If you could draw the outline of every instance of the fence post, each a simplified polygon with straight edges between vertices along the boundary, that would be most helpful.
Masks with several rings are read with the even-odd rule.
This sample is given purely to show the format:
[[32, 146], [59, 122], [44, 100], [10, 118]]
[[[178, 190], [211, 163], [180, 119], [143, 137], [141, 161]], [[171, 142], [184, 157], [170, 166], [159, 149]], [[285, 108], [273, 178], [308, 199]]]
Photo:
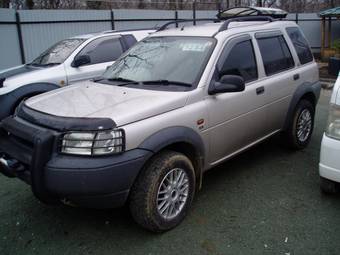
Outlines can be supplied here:
[[297, 13], [296, 12], [295, 19], [296, 24], [300, 23], [299, 22], [299, 14]]
[[25, 62], [25, 55], [23, 42], [21, 26], [19, 11], [18, 13], [16, 10], [15, 15], [16, 19], [16, 23], [18, 38], [20, 50], [21, 60], [22, 64], [25, 64], [26, 60]]
[[192, 7], [193, 13], [193, 25], [196, 25], [196, 1], [193, 1]]
[[115, 30], [115, 26], [114, 13], [112, 9], [110, 10], [111, 12], [111, 29], [114, 30]]
[[178, 22], [177, 24], [178, 18], [178, 12], [179, 11], [175, 10], [175, 19], [176, 23], [175, 24], [177, 29], [178, 27]]
[[219, 14], [222, 10], [222, 5], [221, 1], [218, 1], [218, 5], [217, 3], [218, 7], [218, 12]]

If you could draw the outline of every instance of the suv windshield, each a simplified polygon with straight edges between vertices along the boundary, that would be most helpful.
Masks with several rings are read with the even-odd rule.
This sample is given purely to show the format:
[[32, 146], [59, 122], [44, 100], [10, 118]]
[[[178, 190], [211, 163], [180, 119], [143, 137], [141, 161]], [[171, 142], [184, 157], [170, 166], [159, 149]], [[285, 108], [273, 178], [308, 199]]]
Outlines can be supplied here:
[[[129, 52], [115, 62], [103, 75], [103, 79], [119, 81], [120, 80], [133, 81], [146, 84], [162, 85], [163, 80], [165, 85], [181, 85], [185, 84], [194, 85], [198, 80], [212, 51], [214, 44], [214, 39], [210, 38], [192, 37], [152, 37], [144, 40], [135, 45]], [[126, 85], [132, 85], [137, 83], [130, 83]]]
[[57, 43], [48, 49], [44, 52], [38, 57], [29, 64], [34, 65], [39, 65], [43, 66], [47, 65], [58, 64], [63, 63], [66, 59], [79, 45], [85, 41], [85, 39], [82, 39], [78, 38], [76, 39], [69, 39], [63, 40]]

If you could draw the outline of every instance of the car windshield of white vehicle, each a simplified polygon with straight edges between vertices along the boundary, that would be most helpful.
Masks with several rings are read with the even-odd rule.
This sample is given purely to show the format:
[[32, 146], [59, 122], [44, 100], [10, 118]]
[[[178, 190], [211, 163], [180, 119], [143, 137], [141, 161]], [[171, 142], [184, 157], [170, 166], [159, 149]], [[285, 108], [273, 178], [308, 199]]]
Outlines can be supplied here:
[[110, 83], [120, 86], [134, 86], [142, 88], [155, 89], [168, 89], [176, 87], [191, 89], [197, 84], [214, 46], [214, 39], [210, 38], [192, 37], [152, 37], [144, 40], [138, 43], [119, 59], [105, 72], [100, 80], [101, 83]]
[[85, 39], [81, 39], [77, 38], [78, 39], [69, 39], [63, 40], [57, 43], [48, 49], [44, 52], [38, 57], [29, 64], [30, 65], [43, 66], [47, 66], [56, 65], [64, 62], [69, 55], [82, 43], [86, 40]]

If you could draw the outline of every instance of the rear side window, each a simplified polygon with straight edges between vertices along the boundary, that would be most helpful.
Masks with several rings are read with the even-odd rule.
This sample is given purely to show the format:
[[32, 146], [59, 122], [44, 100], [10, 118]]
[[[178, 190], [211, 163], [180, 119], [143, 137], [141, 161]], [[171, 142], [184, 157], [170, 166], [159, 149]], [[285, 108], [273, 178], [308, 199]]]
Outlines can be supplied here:
[[124, 39], [128, 47], [129, 48], [133, 46], [133, 45], [137, 43], [137, 42], [136, 38], [132, 35], [130, 34], [126, 34], [128, 35], [122, 35], [122, 36]]
[[82, 55], [89, 55], [91, 60], [90, 64], [94, 64], [115, 61], [123, 52], [123, 50], [122, 45], [119, 38], [113, 38], [103, 37], [105, 38], [100, 38], [95, 40], [91, 42], [87, 45], [84, 48], [80, 53]]
[[241, 42], [234, 45], [224, 62], [221, 70], [220, 71], [220, 75], [237, 75], [242, 76], [246, 83], [247, 82], [258, 79], [257, 65], [256, 62], [253, 48], [252, 43], [249, 39], [245, 41]]
[[313, 61], [313, 56], [307, 41], [306, 39], [299, 29], [300, 28], [294, 27], [290, 27], [292, 28], [287, 28], [286, 30], [293, 44], [296, 51], [301, 64], [305, 64], [309, 62]]
[[266, 74], [270, 75], [292, 68], [294, 65], [294, 61], [284, 38], [280, 35], [281, 36], [274, 36], [270, 37], [258, 38], [258, 43], [262, 57], [265, 70]]

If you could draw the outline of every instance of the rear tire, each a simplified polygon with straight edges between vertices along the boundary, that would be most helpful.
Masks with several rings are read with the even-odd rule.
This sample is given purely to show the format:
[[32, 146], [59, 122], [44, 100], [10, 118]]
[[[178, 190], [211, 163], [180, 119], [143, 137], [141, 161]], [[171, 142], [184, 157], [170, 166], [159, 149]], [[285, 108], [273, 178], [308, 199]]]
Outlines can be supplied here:
[[320, 178], [320, 187], [323, 193], [328, 194], [335, 194], [339, 192], [339, 187], [338, 183], [335, 182], [331, 180], [321, 177]]
[[132, 216], [137, 223], [148, 230], [155, 232], [163, 232], [171, 229], [178, 225], [185, 217], [191, 205], [195, 191], [195, 174], [193, 166], [190, 160], [184, 155], [180, 153], [172, 151], [163, 151], [151, 159], [151, 160], [141, 172], [131, 190], [129, 205]]
[[291, 120], [290, 121], [288, 128], [284, 133], [285, 143], [291, 148], [295, 150], [300, 150], [305, 148], [309, 144], [312, 134], [314, 126], [315, 107], [309, 100], [302, 99], [297, 105]]

